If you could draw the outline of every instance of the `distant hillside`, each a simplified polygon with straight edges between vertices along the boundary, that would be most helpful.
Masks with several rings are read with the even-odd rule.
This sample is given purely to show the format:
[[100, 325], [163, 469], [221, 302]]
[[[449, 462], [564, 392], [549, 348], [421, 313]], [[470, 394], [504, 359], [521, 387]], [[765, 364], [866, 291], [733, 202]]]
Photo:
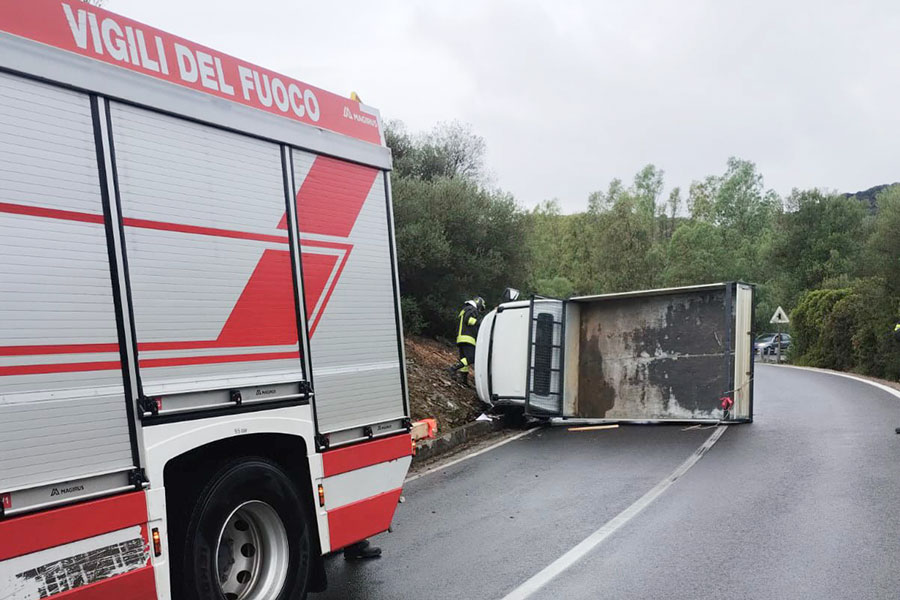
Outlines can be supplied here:
[[892, 184], [884, 184], [875, 186], [865, 190], [853, 193], [846, 193], [841, 195], [844, 197], [855, 197], [865, 204], [871, 215], [877, 212], [876, 196], [883, 190], [892, 186], [893, 185], [898, 185], [898, 183], [894, 183]]

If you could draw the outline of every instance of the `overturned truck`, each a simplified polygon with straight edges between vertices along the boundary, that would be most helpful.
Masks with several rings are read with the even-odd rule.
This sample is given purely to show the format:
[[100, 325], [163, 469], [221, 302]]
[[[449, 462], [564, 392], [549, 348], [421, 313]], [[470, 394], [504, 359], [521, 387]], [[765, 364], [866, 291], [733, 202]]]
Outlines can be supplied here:
[[481, 400], [494, 406], [522, 408], [532, 417], [627, 422], [751, 422], [753, 413], [753, 353], [752, 349], [753, 285], [740, 282], [725, 283], [578, 297], [565, 300], [536, 297], [530, 300], [503, 303], [484, 317], [477, 340], [476, 387]]

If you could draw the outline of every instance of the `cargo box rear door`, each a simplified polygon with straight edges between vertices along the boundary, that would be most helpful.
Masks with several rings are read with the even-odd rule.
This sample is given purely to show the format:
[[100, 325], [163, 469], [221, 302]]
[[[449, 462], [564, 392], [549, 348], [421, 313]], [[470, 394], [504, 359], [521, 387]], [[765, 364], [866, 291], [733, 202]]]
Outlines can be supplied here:
[[569, 324], [564, 362], [567, 368], [565, 379], [563, 417], [625, 421], [746, 421], [752, 418], [752, 354], [751, 350], [752, 286], [741, 283], [720, 284], [575, 298], [567, 302], [566, 312]]

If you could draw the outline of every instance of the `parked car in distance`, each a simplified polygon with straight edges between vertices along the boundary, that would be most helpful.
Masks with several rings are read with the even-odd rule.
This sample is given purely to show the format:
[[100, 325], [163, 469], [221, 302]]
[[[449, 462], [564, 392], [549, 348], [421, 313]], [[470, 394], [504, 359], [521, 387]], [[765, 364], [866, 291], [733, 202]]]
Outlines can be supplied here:
[[775, 354], [780, 337], [782, 353], [786, 352], [791, 343], [791, 338], [790, 334], [784, 333], [780, 334], [776, 333], [766, 333], [758, 336], [755, 341], [755, 349], [757, 354]]

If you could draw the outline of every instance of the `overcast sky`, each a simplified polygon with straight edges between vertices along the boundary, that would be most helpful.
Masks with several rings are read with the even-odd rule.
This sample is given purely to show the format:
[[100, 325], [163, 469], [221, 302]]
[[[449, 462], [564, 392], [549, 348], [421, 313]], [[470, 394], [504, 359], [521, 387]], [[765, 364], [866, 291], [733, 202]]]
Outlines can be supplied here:
[[106, 0], [106, 8], [341, 95], [354, 90], [387, 119], [402, 119], [412, 131], [430, 129], [437, 121], [458, 120], [469, 124], [486, 140], [493, 181], [529, 207], [545, 199], [558, 198], [566, 212], [584, 209], [589, 192], [604, 188], [614, 176], [628, 181], [644, 164], [653, 163], [665, 170], [667, 188], [724, 171], [726, 158], [733, 155], [757, 162], [768, 186], [785, 195], [795, 186], [851, 191], [900, 180], [900, 5], [897, 1], [647, 0], [578, 2], [390, 0], [311, 2], [296, 0]]

